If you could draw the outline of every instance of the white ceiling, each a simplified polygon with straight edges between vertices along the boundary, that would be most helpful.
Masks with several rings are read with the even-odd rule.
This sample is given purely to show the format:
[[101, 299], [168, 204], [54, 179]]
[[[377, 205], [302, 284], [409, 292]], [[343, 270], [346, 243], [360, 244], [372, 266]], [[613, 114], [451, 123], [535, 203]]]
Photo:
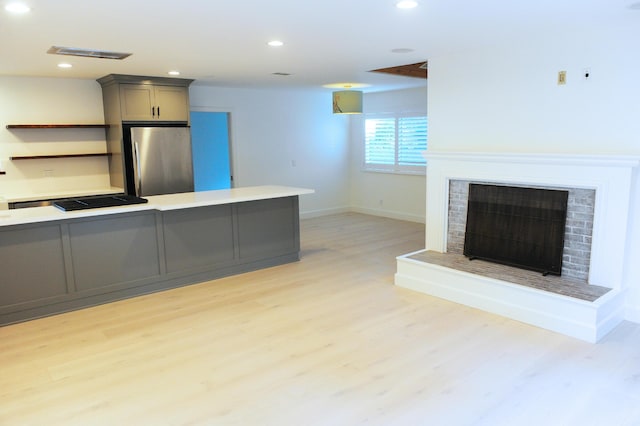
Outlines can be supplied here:
[[[27, 15], [11, 16], [3, 10], [9, 0], [0, 0], [0, 75], [46, 76], [94, 79], [112, 73], [163, 76], [171, 69], [181, 70], [181, 77], [196, 79], [196, 83], [235, 87], [255, 87], [282, 86], [321, 87], [325, 84], [351, 82], [369, 84], [372, 91], [425, 85], [425, 80], [367, 72], [372, 69], [420, 62], [445, 52], [456, 51], [537, 37], [552, 37], [557, 34], [640, 24], [640, 3], [629, 0], [424, 0], [413, 11], [394, 8], [395, 0], [159, 0], [24, 0], [33, 9]], [[53, 45], [134, 53], [123, 61], [53, 55], [45, 53]], [[286, 45], [272, 49], [265, 43], [273, 39], [282, 40]], [[58, 62], [70, 62], [74, 68], [64, 70], [57, 68]], [[408, 53], [393, 53], [392, 49], [413, 49]], [[275, 76], [275, 72], [290, 73], [290, 76]]]

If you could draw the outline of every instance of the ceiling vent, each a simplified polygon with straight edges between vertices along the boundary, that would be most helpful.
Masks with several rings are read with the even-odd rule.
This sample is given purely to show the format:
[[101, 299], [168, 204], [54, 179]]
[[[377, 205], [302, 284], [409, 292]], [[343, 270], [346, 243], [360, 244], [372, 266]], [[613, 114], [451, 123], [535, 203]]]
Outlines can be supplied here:
[[47, 53], [52, 54], [65, 55], [96, 58], [113, 59], [121, 60], [126, 58], [132, 54], [130, 53], [124, 53], [108, 51], [90, 49], [86, 49], [70, 47], [65, 47], [53, 46], [48, 49]]

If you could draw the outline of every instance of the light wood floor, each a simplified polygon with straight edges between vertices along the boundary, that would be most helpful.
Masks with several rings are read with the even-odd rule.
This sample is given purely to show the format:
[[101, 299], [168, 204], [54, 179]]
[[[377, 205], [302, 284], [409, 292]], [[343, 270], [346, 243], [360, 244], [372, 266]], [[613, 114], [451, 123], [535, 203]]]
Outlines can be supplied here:
[[445, 425], [640, 425], [640, 326], [624, 322], [597, 346], [473, 309], [393, 286], [396, 256], [423, 248], [423, 225], [355, 214], [343, 214], [302, 221], [302, 258], [300, 262], [15, 325], [0, 328], [0, 425]]

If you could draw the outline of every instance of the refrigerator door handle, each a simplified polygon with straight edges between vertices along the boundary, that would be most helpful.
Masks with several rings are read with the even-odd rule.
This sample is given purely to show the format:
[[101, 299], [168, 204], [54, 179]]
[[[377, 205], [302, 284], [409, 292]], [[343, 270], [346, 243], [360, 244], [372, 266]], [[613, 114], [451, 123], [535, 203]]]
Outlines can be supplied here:
[[134, 195], [141, 195], [141, 167], [139, 153], [139, 147], [138, 142], [134, 142], [134, 163], [135, 161], [134, 174], [135, 188], [136, 194]]

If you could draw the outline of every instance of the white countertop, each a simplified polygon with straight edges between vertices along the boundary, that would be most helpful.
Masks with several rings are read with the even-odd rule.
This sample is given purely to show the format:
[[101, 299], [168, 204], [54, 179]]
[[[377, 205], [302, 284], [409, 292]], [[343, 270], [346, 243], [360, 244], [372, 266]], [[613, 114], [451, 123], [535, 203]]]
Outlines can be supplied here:
[[166, 211], [171, 210], [241, 202], [311, 194], [314, 190], [302, 188], [279, 186], [257, 186], [240, 188], [152, 196], [146, 197], [149, 203], [124, 206], [92, 209], [65, 212], [53, 206], [5, 210], [0, 210], [0, 227], [5, 226], [89, 217], [131, 212], [150, 210]]

